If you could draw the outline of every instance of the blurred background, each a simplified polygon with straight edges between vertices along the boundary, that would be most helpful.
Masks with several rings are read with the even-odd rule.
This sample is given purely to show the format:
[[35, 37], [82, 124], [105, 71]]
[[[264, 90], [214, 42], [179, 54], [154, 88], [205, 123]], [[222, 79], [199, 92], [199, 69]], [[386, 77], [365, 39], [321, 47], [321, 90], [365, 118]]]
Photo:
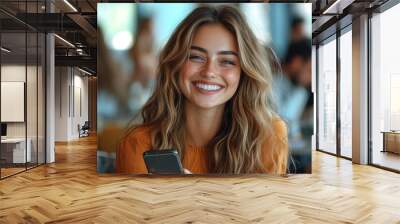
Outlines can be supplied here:
[[[98, 143], [97, 163], [98, 173], [114, 172], [115, 166], [115, 151], [122, 134], [129, 124], [136, 122], [135, 117], [152, 93], [156, 76], [156, 70], [158, 54], [178, 24], [195, 8], [206, 4], [190, 3], [99, 3], [97, 7], [98, 13], [98, 76], [97, 121]], [[290, 155], [289, 168], [289, 173], [311, 173], [311, 137], [313, 133], [313, 96], [311, 89], [311, 3], [237, 3], [236, 6], [242, 11], [254, 33], [263, 44], [268, 53], [274, 77], [273, 90], [273, 104], [276, 111], [286, 122], [288, 127]]]

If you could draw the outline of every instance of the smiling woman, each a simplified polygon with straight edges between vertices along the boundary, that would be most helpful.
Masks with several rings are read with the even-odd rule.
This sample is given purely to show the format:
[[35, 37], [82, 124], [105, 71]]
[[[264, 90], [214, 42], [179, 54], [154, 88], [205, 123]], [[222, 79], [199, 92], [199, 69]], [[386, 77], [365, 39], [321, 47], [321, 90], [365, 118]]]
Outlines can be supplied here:
[[[193, 106], [203, 108], [213, 108], [213, 111], [219, 110], [222, 115], [224, 108], [224, 103], [228, 101], [233, 96], [237, 89], [240, 78], [240, 66], [237, 51], [237, 46], [235, 38], [223, 25], [217, 24], [209, 24], [201, 26], [195, 33], [189, 53], [189, 59], [184, 64], [180, 72], [179, 87], [183, 94], [190, 103], [186, 106], [186, 110]], [[193, 110], [197, 111], [198, 109]]]
[[285, 174], [287, 169], [288, 150], [286, 125], [274, 112], [268, 103], [271, 92], [272, 79], [264, 49], [258, 41], [241, 14], [236, 8], [229, 6], [201, 7], [196, 9], [181, 22], [160, 54], [157, 85], [154, 93], [142, 110], [143, 123], [129, 128], [119, 145], [116, 164], [117, 172], [139, 174], [148, 173], [141, 154], [152, 149], [163, 150], [172, 148], [177, 150], [184, 168], [189, 172], [197, 174], [235, 174], [258, 173]]

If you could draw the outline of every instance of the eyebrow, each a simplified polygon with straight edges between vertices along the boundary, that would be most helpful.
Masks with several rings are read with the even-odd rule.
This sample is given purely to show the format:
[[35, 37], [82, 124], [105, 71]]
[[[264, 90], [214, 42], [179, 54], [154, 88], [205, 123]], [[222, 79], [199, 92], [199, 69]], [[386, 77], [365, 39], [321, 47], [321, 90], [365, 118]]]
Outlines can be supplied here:
[[[233, 55], [238, 56], [238, 53], [233, 51], [220, 51], [216, 54], [229, 55]], [[191, 49], [193, 50], [197, 50], [200, 51], [204, 53], [207, 53], [207, 50], [201, 47], [193, 45], [192, 47], [191, 45]]]

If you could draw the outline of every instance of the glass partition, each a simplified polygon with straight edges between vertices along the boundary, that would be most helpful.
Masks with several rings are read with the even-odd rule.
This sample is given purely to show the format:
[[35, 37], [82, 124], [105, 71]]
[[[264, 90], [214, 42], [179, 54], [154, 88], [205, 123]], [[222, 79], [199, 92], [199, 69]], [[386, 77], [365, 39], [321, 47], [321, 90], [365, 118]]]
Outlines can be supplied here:
[[[0, 59], [1, 103], [0, 107], [1, 113], [1, 130], [0, 159], [0, 177], [1, 179], [37, 166], [37, 165], [45, 163], [45, 60], [46, 56], [45, 47], [45, 35], [35, 28], [17, 20], [13, 17], [0, 12], [0, 37], [1, 55]], [[44, 1], [37, 1], [31, 2], [22, 1], [18, 2], [19, 17], [25, 12], [32, 13], [39, 13], [43, 12]], [[12, 3], [1, 2], [0, 7], [4, 6], [12, 7]], [[6, 19], [8, 23], [3, 23]]]
[[27, 141], [28, 145], [26, 149], [30, 151], [30, 157], [27, 163], [27, 167], [29, 168], [37, 165], [37, 144], [37, 125], [37, 115], [38, 117], [37, 108], [37, 90], [38, 92], [37, 85], [38, 68], [37, 64], [38, 60], [37, 53], [37, 46], [38, 36], [36, 32], [28, 32], [27, 35], [27, 53], [28, 51], [27, 59], [27, 97], [26, 101], [27, 107], [26, 106], [27, 114]]
[[27, 161], [30, 162], [31, 151], [28, 143], [28, 152], [26, 137], [27, 130], [26, 121], [26, 92], [27, 88], [26, 84], [27, 70], [26, 62], [27, 58], [27, 50], [26, 45], [27, 37], [25, 32], [16, 32], [4, 33], [1, 34], [2, 57], [1, 55], [1, 119], [3, 130], [1, 144], [1, 155], [2, 167], [1, 174], [3, 178], [25, 170]]

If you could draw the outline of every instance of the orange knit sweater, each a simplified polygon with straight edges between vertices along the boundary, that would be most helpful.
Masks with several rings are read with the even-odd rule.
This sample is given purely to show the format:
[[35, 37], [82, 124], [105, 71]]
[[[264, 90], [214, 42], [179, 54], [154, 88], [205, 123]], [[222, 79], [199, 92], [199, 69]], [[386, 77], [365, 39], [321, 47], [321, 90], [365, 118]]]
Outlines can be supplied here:
[[[152, 131], [147, 127], [138, 127], [123, 139], [117, 150], [116, 166], [116, 170], [118, 173], [141, 174], [148, 174], [143, 158], [143, 151], [152, 150], [150, 132]], [[287, 132], [285, 123], [281, 120], [274, 120], [273, 125], [275, 133], [274, 137], [269, 137], [263, 148], [261, 161], [262, 160], [268, 173], [277, 174], [284, 174], [286, 171], [288, 153]], [[195, 174], [205, 174], [209, 173], [207, 165], [208, 163], [208, 156], [207, 149], [193, 146], [188, 146], [185, 150], [184, 160], [182, 162], [183, 167]], [[283, 152], [279, 155], [272, 155], [270, 152], [271, 147], [277, 147], [277, 150]], [[277, 161], [280, 166], [273, 169], [272, 161]]]

